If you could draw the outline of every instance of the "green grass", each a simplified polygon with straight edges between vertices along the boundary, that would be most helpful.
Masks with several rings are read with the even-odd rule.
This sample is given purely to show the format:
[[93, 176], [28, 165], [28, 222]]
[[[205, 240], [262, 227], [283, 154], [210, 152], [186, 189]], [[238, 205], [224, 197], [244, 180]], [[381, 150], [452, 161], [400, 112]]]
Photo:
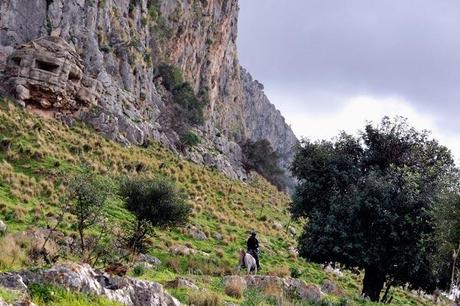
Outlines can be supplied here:
[[98, 306], [121, 306], [122, 304], [103, 298], [91, 295], [80, 293], [71, 292], [57, 286], [41, 284], [34, 283], [29, 286], [29, 293], [31, 297], [33, 302], [39, 306], [60, 306], [64, 305], [69, 306], [85, 306], [89, 305]]
[[[350, 305], [362, 305], [367, 303], [359, 298], [362, 277], [346, 271], [341, 278], [328, 274], [318, 265], [296, 258], [289, 254], [288, 248], [296, 245], [297, 237], [287, 230], [288, 224], [301, 234], [302, 224], [290, 221], [287, 210], [290, 199], [258, 175], [254, 175], [245, 183], [227, 178], [215, 170], [194, 164], [154, 143], [147, 148], [135, 147], [125, 147], [103, 138], [87, 127], [78, 124], [70, 128], [54, 120], [46, 120], [21, 110], [7, 102], [0, 102], [0, 140], [8, 139], [12, 142], [8, 149], [0, 146], [0, 219], [5, 221], [8, 227], [7, 239], [17, 242], [0, 256], [0, 271], [32, 267], [37, 264], [26, 261], [28, 243], [21, 242], [20, 232], [54, 225], [60, 210], [60, 200], [65, 193], [61, 183], [66, 176], [88, 169], [107, 176], [134, 175], [154, 176], [160, 174], [176, 182], [189, 195], [188, 202], [194, 208], [189, 222], [207, 234], [208, 240], [194, 240], [185, 229], [157, 230], [151, 242], [150, 254], [159, 258], [163, 263], [152, 270], [145, 270], [138, 278], [155, 281], [165, 284], [179, 276], [188, 278], [200, 287], [217, 294], [220, 300], [238, 304], [250, 302], [259, 293], [249, 293], [255, 296], [236, 300], [226, 295], [221, 281], [223, 275], [237, 273], [235, 269], [238, 263], [238, 251], [244, 247], [248, 232], [252, 229], [258, 231], [262, 249], [261, 262], [263, 274], [289, 274], [290, 268], [294, 267], [301, 272], [301, 278], [309, 283], [321, 285], [325, 279], [330, 279], [337, 283]], [[60, 300], [50, 305], [115, 305], [105, 301], [93, 302], [94, 297], [82, 296], [56, 289], [59, 298], [73, 300], [72, 304], [66, 304]], [[119, 200], [111, 199], [107, 212], [110, 224], [116, 224], [132, 217]], [[429, 305], [428, 301], [420, 300], [400, 289], [394, 289], [393, 305]], [[197, 251], [197, 255], [189, 256], [172, 255], [169, 248], [178, 245], [186, 246]], [[186, 290], [168, 289], [176, 297], [185, 302], [191, 293]], [[72, 235], [71, 216], [66, 216], [66, 220], [58, 230]], [[273, 226], [274, 219], [285, 227], [280, 231]], [[23, 261], [13, 261], [14, 252], [19, 252]], [[340, 303], [341, 297], [326, 297], [335, 303]], [[214, 233], [222, 234], [222, 240], [214, 239]], [[14, 267], [7, 266], [9, 262], [14, 262]], [[91, 233], [98, 232], [96, 227]]]
[[7, 303], [12, 303], [16, 301], [20, 298], [20, 294], [16, 291], [9, 290], [0, 286], [0, 301], [3, 301]]

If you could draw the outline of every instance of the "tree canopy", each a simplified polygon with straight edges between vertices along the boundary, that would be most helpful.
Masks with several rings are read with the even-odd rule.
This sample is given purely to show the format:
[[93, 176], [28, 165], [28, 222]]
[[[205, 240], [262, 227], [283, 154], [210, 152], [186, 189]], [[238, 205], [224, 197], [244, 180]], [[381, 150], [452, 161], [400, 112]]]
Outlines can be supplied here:
[[454, 164], [449, 150], [429, 137], [429, 132], [420, 132], [409, 126], [404, 118], [384, 118], [379, 125], [367, 124], [362, 132], [356, 137], [342, 133], [332, 141], [311, 142], [304, 139], [297, 151], [292, 167], [292, 172], [299, 180], [291, 209], [293, 216], [297, 218], [303, 217], [309, 219], [299, 240], [299, 251], [301, 256], [318, 263], [340, 263], [349, 268], [365, 270], [362, 293], [374, 301], [378, 301], [385, 282], [387, 286], [408, 283], [415, 288], [434, 289], [436, 284], [431, 268], [430, 254], [434, 251], [433, 239], [428, 239], [433, 232], [433, 219], [429, 209], [439, 201], [448, 181], [446, 177], [454, 170]]
[[174, 183], [161, 177], [155, 178], [126, 178], [121, 182], [120, 192], [126, 208], [134, 214], [135, 220], [133, 224], [132, 233], [128, 243], [130, 248], [135, 252], [144, 249], [145, 238], [151, 233], [155, 227], [167, 227], [181, 225], [186, 223], [191, 210], [190, 206], [186, 203], [186, 195], [178, 189]]
[[248, 139], [241, 144], [243, 153], [243, 163], [246, 170], [254, 170], [264, 177], [280, 190], [286, 189], [287, 185], [285, 173], [279, 166], [279, 157], [276, 151], [272, 147], [269, 141], [265, 139], [254, 141]]
[[[433, 257], [434, 268], [439, 282], [439, 287], [446, 289], [448, 288], [452, 290], [454, 285], [460, 285], [460, 265], [459, 261], [460, 245], [460, 186], [456, 185], [452, 190], [444, 195], [443, 201], [434, 207], [433, 212], [435, 223], [435, 236], [434, 238], [437, 243], [437, 251]], [[454, 181], [458, 183], [458, 177], [453, 177]]]

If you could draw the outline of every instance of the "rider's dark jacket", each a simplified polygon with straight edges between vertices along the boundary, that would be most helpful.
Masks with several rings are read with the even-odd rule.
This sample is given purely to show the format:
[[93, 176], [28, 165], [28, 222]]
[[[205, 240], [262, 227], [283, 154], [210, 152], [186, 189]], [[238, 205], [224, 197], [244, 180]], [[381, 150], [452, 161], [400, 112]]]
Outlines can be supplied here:
[[247, 249], [250, 250], [257, 250], [259, 247], [259, 243], [256, 237], [252, 236], [250, 236], [247, 241]]

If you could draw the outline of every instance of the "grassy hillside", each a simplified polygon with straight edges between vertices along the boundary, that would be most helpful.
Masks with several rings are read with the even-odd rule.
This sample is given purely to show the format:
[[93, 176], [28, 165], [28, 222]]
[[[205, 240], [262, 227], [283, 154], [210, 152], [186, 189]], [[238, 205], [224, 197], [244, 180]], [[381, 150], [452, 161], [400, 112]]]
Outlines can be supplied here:
[[[26, 255], [34, 242], [27, 238], [27, 232], [55, 224], [60, 208], [60, 202], [65, 192], [60, 183], [64, 177], [88, 168], [98, 173], [115, 177], [124, 174], [139, 174], [149, 176], [160, 174], [172, 179], [187, 192], [193, 211], [190, 223], [206, 234], [207, 239], [199, 240], [192, 238], [186, 229], [158, 230], [151, 242], [150, 254], [159, 258], [163, 263], [152, 270], [144, 271], [138, 267], [130, 270], [130, 275], [166, 284], [179, 276], [184, 276], [202, 288], [208, 288], [207, 294], [196, 294], [183, 289], [171, 289], [170, 292], [184, 302], [207, 299], [246, 305], [277, 304], [274, 299], [265, 297], [259, 292], [247, 292], [241, 299], [227, 296], [221, 281], [223, 275], [234, 273], [239, 249], [243, 248], [250, 229], [258, 231], [262, 249], [261, 260], [262, 274], [288, 276], [293, 269], [301, 272], [301, 278], [310, 283], [321, 285], [326, 278], [332, 280], [339, 286], [344, 296], [327, 296], [326, 300], [333, 303], [350, 305], [365, 304], [359, 297], [361, 276], [346, 272], [340, 277], [324, 272], [320, 266], [296, 258], [288, 250], [296, 245], [296, 233], [300, 233], [302, 225], [290, 221], [287, 208], [290, 200], [287, 195], [278, 191], [259, 176], [255, 175], [245, 183], [229, 179], [214, 170], [187, 161], [156, 144], [151, 144], [148, 148], [134, 147], [127, 148], [98, 136], [94, 131], [79, 125], [69, 128], [53, 120], [46, 120], [22, 110], [5, 101], [0, 101], [0, 219], [8, 225], [8, 234], [0, 240], [0, 272], [34, 265]], [[428, 305], [429, 302], [418, 299], [403, 290], [394, 289], [393, 305]], [[109, 224], [117, 224], [130, 216], [117, 199], [110, 202]], [[58, 229], [69, 235], [73, 234], [72, 216], [66, 216], [66, 222]], [[179, 249], [184, 246], [198, 252], [192, 256], [171, 253], [171, 249]], [[12, 294], [0, 289], [0, 296]], [[71, 260], [71, 256], [60, 260]], [[96, 305], [94, 301], [87, 305]]]

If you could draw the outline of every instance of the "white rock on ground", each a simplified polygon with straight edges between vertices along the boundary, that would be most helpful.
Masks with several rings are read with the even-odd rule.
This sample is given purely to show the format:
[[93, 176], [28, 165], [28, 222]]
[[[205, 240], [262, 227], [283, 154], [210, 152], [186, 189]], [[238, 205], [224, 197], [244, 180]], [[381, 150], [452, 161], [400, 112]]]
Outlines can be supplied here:
[[131, 278], [112, 276], [102, 272], [95, 270], [88, 265], [71, 264], [73, 265], [59, 265], [47, 270], [39, 272], [32, 272], [10, 273], [0, 274], [0, 282], [4, 287], [23, 291], [27, 291], [27, 285], [34, 283], [49, 283], [58, 285], [73, 291], [93, 294], [105, 297], [129, 306], [178, 306], [182, 304], [166, 292], [159, 283], [143, 281]]
[[288, 277], [289, 278], [282, 278], [274, 276], [253, 276], [253, 275], [242, 277], [234, 275], [224, 277], [223, 281], [224, 285], [232, 283], [239, 283], [243, 289], [249, 288], [253, 288], [257, 289], [262, 290], [266, 288], [270, 288], [274, 286], [279, 288], [286, 293], [293, 292], [297, 292], [298, 296], [303, 300], [313, 302], [318, 302], [323, 298], [323, 294], [318, 286], [306, 283], [302, 280]]
[[7, 228], [6, 224], [2, 221], [0, 219], [0, 236], [4, 235], [6, 232]]
[[161, 261], [157, 258], [147, 254], [140, 254], [137, 259], [138, 262], [143, 262], [148, 263], [152, 265], [157, 265], [161, 264]]

